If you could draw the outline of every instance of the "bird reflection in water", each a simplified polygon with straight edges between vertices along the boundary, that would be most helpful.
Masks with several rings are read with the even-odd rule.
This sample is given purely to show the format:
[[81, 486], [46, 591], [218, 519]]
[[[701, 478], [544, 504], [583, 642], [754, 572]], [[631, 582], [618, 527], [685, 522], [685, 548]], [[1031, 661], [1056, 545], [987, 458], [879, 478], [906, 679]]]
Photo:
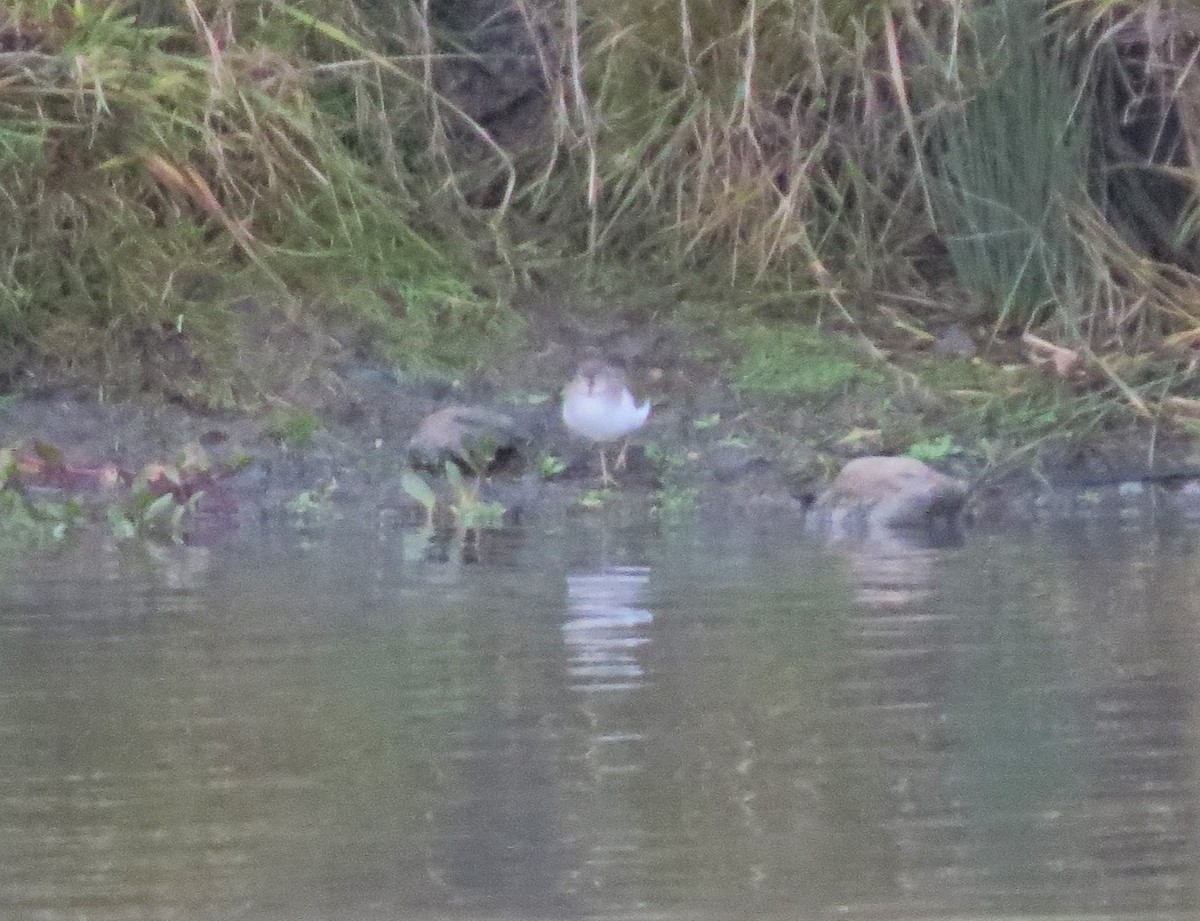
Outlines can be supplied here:
[[589, 691], [627, 690], [644, 685], [644, 674], [635, 650], [649, 642], [645, 629], [653, 622], [652, 612], [641, 604], [649, 579], [649, 568], [633, 566], [612, 566], [589, 574], [569, 576], [567, 580], [568, 605], [570, 617], [562, 627], [565, 642], [571, 653], [568, 666], [574, 689]]
[[579, 739], [581, 763], [591, 795], [572, 817], [568, 831], [584, 849], [577, 878], [572, 882], [571, 890], [588, 907], [590, 899], [598, 897], [606, 912], [616, 909], [642, 910], [636, 899], [625, 905], [619, 894], [641, 891], [645, 862], [641, 854], [647, 833], [638, 815], [627, 807], [636, 798], [634, 785], [646, 768], [644, 695], [650, 691], [643, 665], [653, 616], [643, 601], [649, 582], [649, 568], [632, 566], [608, 566], [591, 572], [567, 577], [568, 617], [562, 628], [570, 686], [578, 693], [579, 714], [587, 721]]

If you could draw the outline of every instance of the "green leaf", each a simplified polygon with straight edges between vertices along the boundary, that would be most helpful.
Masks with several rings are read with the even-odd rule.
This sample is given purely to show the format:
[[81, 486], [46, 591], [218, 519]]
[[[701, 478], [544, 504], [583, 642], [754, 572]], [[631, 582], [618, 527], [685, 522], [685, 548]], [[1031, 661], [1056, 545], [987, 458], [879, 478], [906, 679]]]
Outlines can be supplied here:
[[408, 470], [401, 475], [401, 487], [408, 495], [424, 507], [427, 511], [431, 511], [436, 505], [436, 494], [426, 481], [414, 471]]
[[137, 527], [124, 514], [118, 506], [110, 506], [106, 512], [106, 518], [111, 532], [118, 540], [127, 540], [135, 537], [137, 533]]
[[170, 517], [170, 526], [173, 537], [179, 535], [182, 530], [182, 524], [184, 516], [189, 510], [189, 505], [177, 505], [172, 513]]
[[165, 493], [149, 504], [142, 513], [142, 517], [143, 521], [150, 522], [160, 519], [168, 515], [175, 505], [175, 501], [174, 496], [170, 493]]
[[10, 448], [0, 449], [0, 489], [4, 489], [7, 485], [10, 478], [16, 470], [15, 452]]
[[949, 457], [962, 452], [961, 448], [954, 444], [952, 436], [947, 433], [935, 439], [925, 440], [911, 444], [906, 452], [907, 456], [926, 462], [933, 462], [943, 460]]
[[316, 17], [294, 6], [282, 2], [278, 8], [299, 22], [321, 33], [332, 40], [352, 50], [363, 57], [373, 57], [372, 52], [365, 46], [353, 38], [345, 31], [331, 23]]
[[445, 473], [448, 481], [451, 486], [457, 493], [462, 494], [466, 492], [465, 482], [461, 471], [457, 465], [452, 461], [445, 461]]

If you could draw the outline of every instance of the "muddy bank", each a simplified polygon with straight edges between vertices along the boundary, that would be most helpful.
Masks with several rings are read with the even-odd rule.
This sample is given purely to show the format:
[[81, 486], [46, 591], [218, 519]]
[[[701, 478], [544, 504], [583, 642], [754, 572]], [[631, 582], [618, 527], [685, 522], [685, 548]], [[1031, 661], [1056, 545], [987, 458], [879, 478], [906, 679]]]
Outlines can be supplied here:
[[[656, 515], [794, 523], [846, 520], [845, 509], [861, 507], [862, 493], [828, 488], [838, 471], [864, 451], [823, 449], [848, 427], [835, 410], [796, 406], [806, 417], [802, 432], [780, 427], [778, 407], [762, 414], [731, 390], [717, 367], [703, 367], [660, 342], [606, 338], [607, 353], [634, 366], [638, 390], [655, 403], [650, 423], [634, 440], [618, 490], [600, 490], [595, 446], [567, 433], [560, 419], [559, 389], [579, 349], [576, 342], [558, 342], [469, 380], [401, 373], [364, 359], [322, 369], [322, 384], [291, 400], [240, 413], [203, 412], [150, 399], [100, 402], [87, 392], [39, 392], [11, 395], [0, 411], [0, 447], [16, 447], [23, 464], [16, 483], [29, 495], [77, 498], [99, 510], [146, 483], [145, 470], [164, 469], [170, 477], [149, 482], [152, 490], [194, 502], [183, 525], [184, 536], [220, 534], [249, 518], [319, 518], [324, 515], [386, 516], [400, 523], [425, 521], [428, 512], [406, 478], [415, 468], [437, 496], [436, 514], [449, 524], [448, 510], [469, 501], [493, 504], [495, 523], [518, 524], [566, 514]], [[953, 486], [950, 520], [969, 529], [1019, 527], [1042, 518], [1109, 513], [1116, 507], [1151, 508], [1188, 517], [1200, 517], [1200, 464], [1189, 455], [1189, 439], [1159, 436], [1150, 465], [1144, 437], [1133, 427], [1080, 442], [1045, 443], [1021, 464], [993, 470], [960, 456], [935, 466]], [[470, 498], [443, 475], [447, 460], [458, 460]], [[947, 494], [918, 483], [935, 507]], [[879, 477], [856, 480], [878, 490]]]

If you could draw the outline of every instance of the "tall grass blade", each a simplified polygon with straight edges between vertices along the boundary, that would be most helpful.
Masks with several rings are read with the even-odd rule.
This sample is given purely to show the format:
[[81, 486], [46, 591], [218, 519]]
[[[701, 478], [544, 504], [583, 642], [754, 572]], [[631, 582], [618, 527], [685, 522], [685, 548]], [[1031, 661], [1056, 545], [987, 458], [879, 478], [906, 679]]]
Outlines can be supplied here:
[[[973, 7], [975, 54], [962, 57], [959, 79], [968, 86], [984, 72], [985, 80], [957, 113], [940, 124], [935, 145], [939, 219], [954, 268], [961, 282], [976, 294], [1000, 324], [1035, 322], [1059, 293], [1078, 289], [1074, 278], [1082, 269], [1069, 218], [1084, 192], [1088, 117], [1064, 54], [1050, 42], [1043, 27], [1044, 6], [1031, 0], [998, 0]], [[1060, 297], [1057, 305], [1068, 328], [1078, 329], [1079, 307]]]

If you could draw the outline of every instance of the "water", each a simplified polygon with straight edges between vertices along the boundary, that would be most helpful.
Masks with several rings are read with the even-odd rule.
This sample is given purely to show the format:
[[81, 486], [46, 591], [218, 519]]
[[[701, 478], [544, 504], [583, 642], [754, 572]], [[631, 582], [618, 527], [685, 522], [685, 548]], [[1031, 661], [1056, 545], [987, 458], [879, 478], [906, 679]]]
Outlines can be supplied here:
[[1075, 522], [938, 549], [889, 545], [822, 547], [791, 533], [622, 531], [585, 518], [556, 528], [485, 535], [478, 545], [340, 525], [323, 534], [245, 533], [232, 547], [141, 550], [97, 542], [8, 565], [0, 579], [0, 918], [106, 921], [150, 919], [611, 918], [915, 919], [941, 917], [1195, 918], [1197, 910], [1197, 680], [1200, 625], [1200, 534], [1115, 521]]

